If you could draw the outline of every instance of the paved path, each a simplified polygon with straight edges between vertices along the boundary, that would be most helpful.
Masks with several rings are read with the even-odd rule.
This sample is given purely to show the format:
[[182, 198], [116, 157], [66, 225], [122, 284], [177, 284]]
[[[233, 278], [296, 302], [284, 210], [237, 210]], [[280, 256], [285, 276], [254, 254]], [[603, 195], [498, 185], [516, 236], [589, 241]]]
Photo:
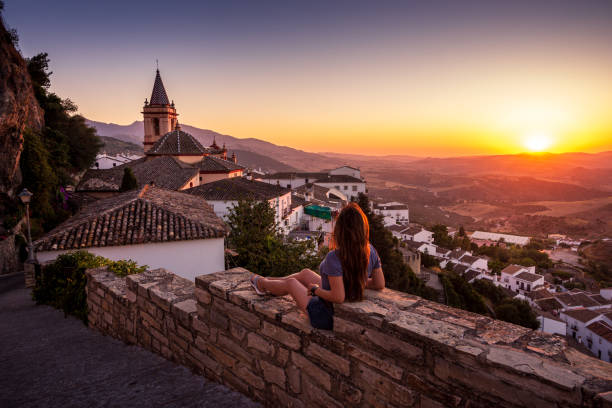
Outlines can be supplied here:
[[83, 323], [71, 317], [65, 319], [62, 312], [47, 306], [36, 306], [30, 297], [30, 291], [14, 283], [16, 279], [2, 279], [0, 283], [0, 407], [148, 407], [254, 407], [259, 406], [240, 394], [225, 387], [192, 374], [189, 370], [138, 347], [130, 346], [87, 328]]

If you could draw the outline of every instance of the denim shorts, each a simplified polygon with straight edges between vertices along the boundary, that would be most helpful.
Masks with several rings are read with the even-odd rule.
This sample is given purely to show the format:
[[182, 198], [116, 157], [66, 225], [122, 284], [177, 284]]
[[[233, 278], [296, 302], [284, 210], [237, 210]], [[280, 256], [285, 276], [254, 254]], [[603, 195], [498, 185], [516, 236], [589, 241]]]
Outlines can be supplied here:
[[307, 311], [311, 324], [314, 328], [328, 330], [333, 330], [333, 316], [334, 312], [333, 305], [317, 296], [313, 296], [307, 305]]

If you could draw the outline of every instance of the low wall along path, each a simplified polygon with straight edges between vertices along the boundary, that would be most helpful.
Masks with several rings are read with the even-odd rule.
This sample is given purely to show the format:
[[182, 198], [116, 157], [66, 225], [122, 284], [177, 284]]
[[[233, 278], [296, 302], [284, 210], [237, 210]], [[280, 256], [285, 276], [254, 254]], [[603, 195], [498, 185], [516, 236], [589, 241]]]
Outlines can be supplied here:
[[366, 290], [365, 301], [337, 305], [333, 331], [312, 330], [307, 319], [287, 297], [256, 296], [249, 283], [249, 272], [241, 268], [197, 277], [195, 284], [161, 269], [121, 278], [103, 268], [86, 271], [90, 327], [129, 343], [142, 346], [208, 377], [231, 387], [268, 406], [303, 407], [383, 406], [404, 407], [582, 407], [612, 407], [612, 365], [568, 349], [563, 339], [432, 302], [410, 295], [386, 289], [380, 292]]

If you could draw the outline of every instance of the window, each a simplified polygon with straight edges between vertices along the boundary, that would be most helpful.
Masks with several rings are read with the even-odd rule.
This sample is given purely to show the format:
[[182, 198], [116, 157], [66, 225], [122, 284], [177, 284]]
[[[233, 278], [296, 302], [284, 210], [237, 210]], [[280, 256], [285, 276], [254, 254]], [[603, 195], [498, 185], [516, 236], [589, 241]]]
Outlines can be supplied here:
[[344, 187], [344, 190], [348, 190], [348, 186], [346, 185], [342, 186]]
[[203, 180], [202, 176], [199, 176], [199, 181], [201, 182]]
[[116, 163], [113, 163], [113, 167], [117, 166], [116, 165]]
[[190, 188], [193, 187], [193, 182], [190, 182]]
[[305, 183], [309, 183], [309, 179], [307, 178], [305, 178]]
[[99, 168], [99, 162], [96, 162], [95, 164], [96, 168]]
[[159, 135], [160, 133], [160, 127], [159, 118], [155, 118], [153, 119], [154, 135]]
[[357, 191], [357, 186], [355, 185], [352, 186], [352, 191]]
[[287, 188], [291, 189], [289, 188], [291, 188], [291, 184], [287, 184]]
[[334, 189], [340, 190], [340, 186], [337, 185], [333, 187], [336, 188]]

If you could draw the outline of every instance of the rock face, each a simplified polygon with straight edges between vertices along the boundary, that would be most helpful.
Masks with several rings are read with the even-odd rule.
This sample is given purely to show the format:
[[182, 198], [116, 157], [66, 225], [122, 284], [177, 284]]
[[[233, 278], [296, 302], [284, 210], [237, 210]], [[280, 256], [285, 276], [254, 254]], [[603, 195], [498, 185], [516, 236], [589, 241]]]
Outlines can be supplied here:
[[20, 183], [19, 160], [23, 145], [23, 133], [26, 128], [41, 130], [44, 124], [44, 115], [35, 97], [25, 61], [15, 48], [5, 27], [0, 20], [0, 193], [5, 193], [12, 197], [13, 189]]

